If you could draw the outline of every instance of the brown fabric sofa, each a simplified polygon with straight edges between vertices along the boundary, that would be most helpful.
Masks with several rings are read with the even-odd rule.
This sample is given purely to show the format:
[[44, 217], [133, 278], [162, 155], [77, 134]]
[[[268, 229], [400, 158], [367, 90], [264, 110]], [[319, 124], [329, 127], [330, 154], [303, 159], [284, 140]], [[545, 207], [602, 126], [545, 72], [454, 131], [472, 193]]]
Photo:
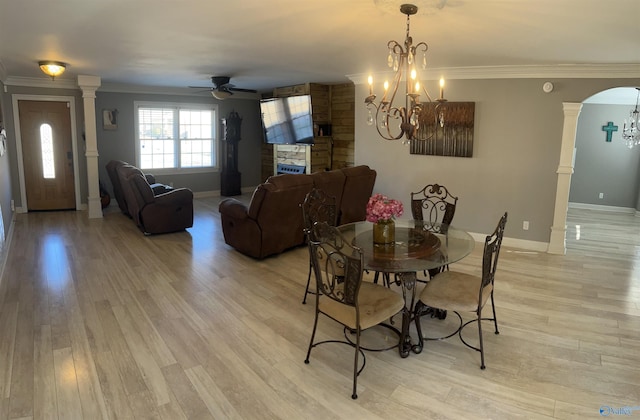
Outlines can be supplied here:
[[193, 192], [186, 188], [172, 189], [165, 193], [155, 194], [147, 179], [141, 170], [133, 165], [119, 165], [116, 169], [124, 202], [127, 208], [127, 212], [141, 230], [146, 234], [154, 234], [176, 232], [193, 226]]
[[300, 207], [307, 193], [316, 187], [335, 197], [338, 210], [338, 223], [342, 224], [364, 220], [366, 216], [366, 204], [373, 190], [376, 176], [376, 171], [364, 165], [336, 170], [306, 174], [285, 174], [273, 176], [256, 188], [248, 207], [235, 198], [224, 199], [219, 206], [225, 242], [244, 254], [259, 259], [282, 252], [287, 249], [304, 244], [303, 223], [302, 211]]

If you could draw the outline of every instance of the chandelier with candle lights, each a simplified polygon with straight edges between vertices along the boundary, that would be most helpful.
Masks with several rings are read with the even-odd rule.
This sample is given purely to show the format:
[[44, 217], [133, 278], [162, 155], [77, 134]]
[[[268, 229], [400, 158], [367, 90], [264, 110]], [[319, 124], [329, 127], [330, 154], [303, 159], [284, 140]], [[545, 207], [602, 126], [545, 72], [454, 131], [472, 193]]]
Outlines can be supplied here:
[[[436, 102], [432, 100], [424, 85], [420, 81], [416, 67], [416, 61], [421, 60], [422, 70], [426, 69], [427, 61], [425, 56], [429, 46], [422, 41], [413, 46], [413, 40], [410, 34], [410, 16], [417, 13], [418, 7], [411, 4], [404, 4], [400, 6], [400, 11], [407, 16], [406, 35], [404, 45], [392, 40], [387, 43], [389, 52], [387, 60], [389, 66], [395, 73], [392, 83], [384, 82], [384, 92], [381, 100], [376, 104], [376, 96], [373, 91], [373, 78], [369, 75], [369, 95], [365, 99], [365, 103], [368, 110], [367, 125], [375, 125], [380, 136], [387, 140], [398, 140], [404, 138], [403, 142], [407, 143], [411, 140], [428, 140], [435, 137], [438, 127], [443, 128], [445, 123], [445, 117], [444, 106], [446, 102], [444, 98], [444, 80], [440, 78], [440, 95]], [[420, 116], [429, 103], [434, 107], [433, 120], [426, 120]], [[397, 92], [404, 81], [405, 87], [403, 92]], [[421, 102], [421, 93], [425, 96], [427, 102]], [[404, 93], [404, 104], [401, 98]], [[421, 58], [417, 57], [421, 52]]]
[[623, 128], [622, 137], [626, 144], [630, 149], [640, 144], [640, 112], [638, 111], [638, 107], [640, 96], [640, 88], [635, 88], [638, 90], [635, 108], [629, 114], [630, 118], [627, 123], [627, 119], [624, 120], [624, 124]]

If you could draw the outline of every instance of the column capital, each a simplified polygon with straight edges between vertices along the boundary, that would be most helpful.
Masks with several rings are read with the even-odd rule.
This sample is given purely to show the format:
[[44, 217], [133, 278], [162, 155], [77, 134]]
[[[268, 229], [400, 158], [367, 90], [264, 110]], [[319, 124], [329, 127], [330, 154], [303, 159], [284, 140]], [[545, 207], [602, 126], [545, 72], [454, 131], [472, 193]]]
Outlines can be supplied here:
[[577, 103], [563, 102], [563, 110], [565, 115], [573, 115], [577, 116], [580, 112], [582, 107], [582, 103]]
[[101, 86], [101, 79], [99, 76], [81, 75], [77, 75], [77, 83], [79, 87], [84, 91], [82, 92], [88, 91], [95, 92], [95, 90]]

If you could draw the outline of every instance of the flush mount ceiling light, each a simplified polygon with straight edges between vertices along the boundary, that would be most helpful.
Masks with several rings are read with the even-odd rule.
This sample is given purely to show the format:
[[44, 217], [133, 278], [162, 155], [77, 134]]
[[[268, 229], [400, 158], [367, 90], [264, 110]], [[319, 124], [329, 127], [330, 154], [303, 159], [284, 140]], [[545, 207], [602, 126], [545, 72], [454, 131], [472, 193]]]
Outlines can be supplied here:
[[[447, 0], [413, 0], [413, 4], [421, 10], [421, 14], [426, 15], [432, 15], [443, 9], [447, 4]], [[387, 14], [396, 14], [401, 5], [406, 2], [403, 0], [373, 0], [374, 3], [378, 9]]]
[[39, 66], [43, 73], [49, 76], [54, 80], [56, 76], [59, 76], [64, 73], [66, 67], [66, 63], [61, 62], [57, 61], [46, 60], [44, 61], [39, 61]]

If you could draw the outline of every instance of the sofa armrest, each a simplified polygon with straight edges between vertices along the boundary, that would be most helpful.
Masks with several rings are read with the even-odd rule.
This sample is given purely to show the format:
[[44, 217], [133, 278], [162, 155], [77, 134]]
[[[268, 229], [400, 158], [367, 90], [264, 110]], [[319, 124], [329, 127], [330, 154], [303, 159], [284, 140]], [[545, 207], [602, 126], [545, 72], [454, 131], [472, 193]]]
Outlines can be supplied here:
[[227, 198], [222, 201], [219, 206], [219, 212], [225, 215], [239, 220], [248, 218], [248, 207], [244, 204], [238, 200], [233, 198]]
[[150, 185], [155, 184], [156, 184], [156, 180], [154, 175], [152, 174], [145, 174], [145, 177], [147, 181]]
[[226, 243], [246, 255], [256, 258], [263, 258], [262, 247], [262, 231], [256, 220], [249, 217], [248, 208], [243, 203], [236, 199], [228, 198], [221, 202], [219, 206], [223, 235]]
[[158, 195], [174, 190], [174, 188], [164, 184], [158, 183], [154, 183], [156, 184], [150, 184], [151, 187], [153, 191], [154, 195]]
[[155, 196], [155, 201], [160, 204], [169, 203], [169, 202], [178, 204], [183, 203], [187, 203], [191, 204], [193, 201], [193, 193], [190, 189], [186, 188], [177, 188], [169, 191]]

